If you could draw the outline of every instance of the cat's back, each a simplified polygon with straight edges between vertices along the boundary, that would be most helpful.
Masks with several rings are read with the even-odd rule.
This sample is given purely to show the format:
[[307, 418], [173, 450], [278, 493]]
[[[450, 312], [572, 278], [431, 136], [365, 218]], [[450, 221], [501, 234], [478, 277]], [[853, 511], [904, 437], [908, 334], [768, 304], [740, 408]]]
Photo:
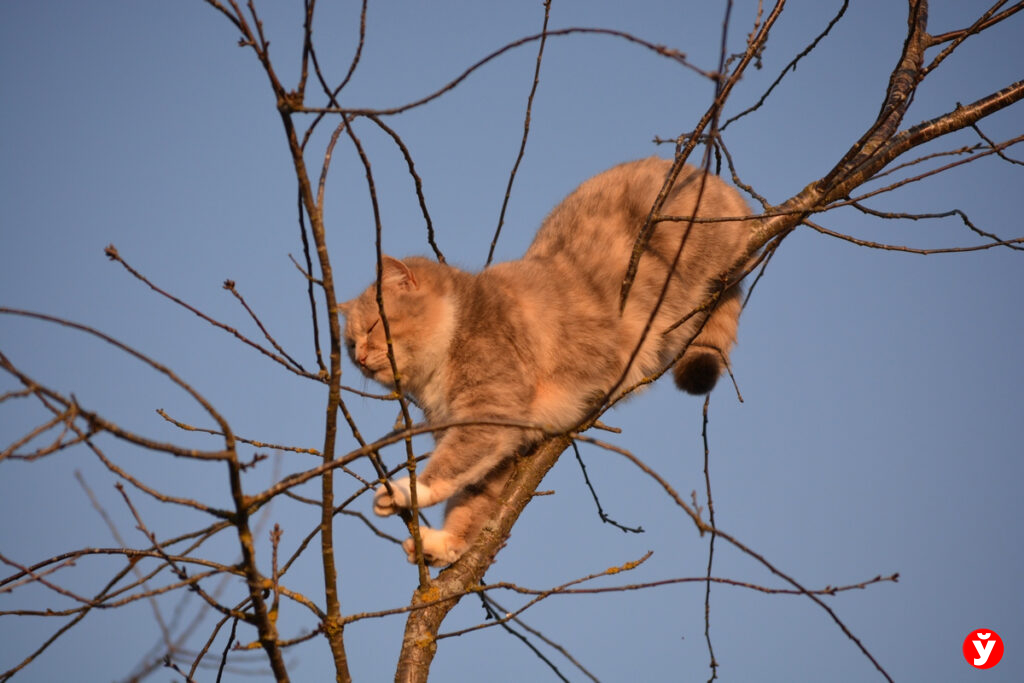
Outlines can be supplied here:
[[[526, 254], [527, 258], [569, 258], [581, 267], [593, 267], [607, 262], [610, 255], [624, 268], [626, 263], [615, 257], [626, 254], [627, 259], [672, 166], [672, 162], [657, 156], [620, 164], [585, 181], [548, 215]], [[662, 215], [744, 216], [749, 214], [749, 209], [736, 190], [717, 177], [709, 174], [701, 187], [702, 171], [688, 164], [681, 171], [661, 211]], [[739, 223], [696, 224], [697, 241], [722, 243], [723, 250], [732, 252], [742, 236]]]
[[525, 256], [552, 256], [575, 250], [595, 240], [608, 244], [608, 240], [615, 241], [624, 236], [622, 226], [634, 223], [640, 216], [644, 202], [650, 208], [660, 186], [659, 177], [663, 181], [668, 167], [666, 162], [656, 157], [617, 165], [587, 180], [561, 202], [546, 218]]

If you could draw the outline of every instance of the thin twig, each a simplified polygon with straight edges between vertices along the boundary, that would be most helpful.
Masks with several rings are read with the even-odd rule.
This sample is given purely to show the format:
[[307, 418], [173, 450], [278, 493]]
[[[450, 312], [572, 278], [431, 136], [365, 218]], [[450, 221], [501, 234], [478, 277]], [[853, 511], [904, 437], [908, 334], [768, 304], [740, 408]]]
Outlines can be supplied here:
[[106, 247], [105, 252], [110, 260], [118, 262], [133, 276], [145, 284], [155, 292], [175, 303], [212, 325], [229, 333], [239, 340], [298, 375], [312, 379], [319, 379], [317, 376], [295, 367], [285, 358], [273, 352], [243, 335], [238, 330], [212, 318], [198, 309], [156, 285], [126, 262], [112, 243]]
[[[582, 673], [595, 683], [601, 682], [561, 645], [555, 642], [536, 629], [531, 627], [519, 618], [515, 616], [512, 621], [529, 633], [533, 635], [558, 652]], [[491, 595], [481, 593], [481, 598], [492, 606], [500, 613], [508, 613], [508, 610], [495, 601]]]
[[544, 16], [542, 30], [542, 37], [539, 44], [532, 85], [528, 96], [524, 119], [522, 136], [517, 156], [510, 173], [495, 232], [490, 245], [485, 267], [492, 263], [496, 247], [504, 221], [514, 182], [518, 169], [524, 155], [530, 128], [531, 117], [533, 102], [538, 86], [544, 49], [547, 37], [547, 30], [550, 14], [551, 0], [544, 0]]
[[759, 109], [784, 78], [791, 71], [795, 72], [798, 63], [813, 51], [820, 41], [824, 39], [843, 16], [848, 8], [849, 0], [844, 0], [836, 15], [831, 19], [824, 30], [806, 47], [789, 62], [760, 97], [756, 103], [725, 121], [720, 128], [722, 132], [733, 122]]
[[223, 651], [219, 667], [218, 668], [216, 682], [220, 683], [222, 679], [222, 675], [227, 662], [228, 653], [235, 641], [236, 631], [238, 623], [238, 619], [233, 619], [231, 630]]
[[580, 454], [578, 447], [574, 440], [572, 447], [577, 461], [580, 466], [586, 484], [592, 496], [597, 507], [599, 516], [602, 522], [610, 524], [620, 529], [624, 532], [639, 533], [643, 533], [644, 529], [639, 526], [634, 528], [625, 526], [615, 521], [605, 512], [595, 491], [587, 473], [586, 466]]
[[572, 35], [602, 35], [618, 38], [646, 49], [673, 61], [705, 78], [714, 79], [716, 74], [698, 67], [688, 61], [685, 54], [675, 49], [652, 43], [627, 32], [611, 29], [584, 27], [569, 27], [523, 37], [511, 42], [487, 55], [466, 69], [458, 76], [433, 92], [419, 99], [398, 106], [380, 109], [364, 108], [318, 107], [296, 107], [293, 111], [314, 114], [340, 114], [350, 116], [390, 116], [399, 114], [424, 105], [440, 97], [458, 86], [473, 73], [485, 65], [509, 51], [529, 43], [551, 37], [560, 37]]
[[[510, 626], [506, 620], [499, 624], [505, 631], [519, 640], [528, 648], [562, 681], [569, 683], [569, 681], [561, 672], [554, 663], [549, 660], [528, 638]], [[488, 619], [500, 620], [501, 616], [495, 610], [490, 603], [488, 598], [485, 594], [480, 593], [479, 597]]]
[[1012, 246], [1024, 243], [1024, 237], [1005, 240], [985, 244], [966, 247], [937, 248], [931, 249], [920, 249], [897, 245], [879, 243], [860, 239], [830, 230], [806, 218], [802, 223], [818, 232], [833, 237], [864, 247], [922, 255], [927, 255], [945, 253], [961, 253], [985, 250], [1000, 246]]
[[288, 354], [283, 349], [267, 330], [261, 321], [245, 300], [241, 293], [236, 290], [236, 283], [229, 279], [224, 282], [224, 288], [232, 293], [245, 309], [267, 339], [278, 352], [282, 356], [298, 369], [302, 373], [306, 375], [310, 375], [310, 373]]
[[497, 625], [504, 624], [525, 611], [542, 600], [552, 595], [564, 592], [571, 587], [594, 580], [601, 577], [609, 576], [632, 570], [638, 567], [648, 560], [653, 553], [649, 551], [638, 559], [572, 580], [549, 590], [538, 592], [534, 598], [516, 610], [489, 622], [437, 635], [438, 639], [460, 636], [475, 631]]
[[[312, 448], [307, 448], [290, 446], [259, 441], [246, 438], [235, 435], [237, 441], [251, 445], [257, 448], [265, 448], [275, 450], [315, 455], [317, 456], [321, 455], [319, 450]], [[197, 427], [180, 421], [173, 418], [163, 409], [155, 409], [157, 414], [180, 429], [187, 431], [198, 432], [222, 436], [222, 432], [212, 429]]]
[[[123, 547], [128, 547], [113, 520], [99, 501], [79, 470], [75, 470], [74, 475], [93, 507], [107, 526], [116, 542]], [[153, 595], [149, 595], [148, 601], [161, 634], [162, 639], [169, 655], [173, 654], [175, 648], [171, 638], [170, 631], [164, 619], [158, 603]], [[148, 592], [149, 588], [143, 577], [141, 571], [137, 563], [132, 563], [132, 569], [144, 589]]]
[[427, 240], [435, 255], [440, 263], [446, 263], [445, 257], [436, 242], [435, 231], [426, 203], [422, 185], [422, 180], [416, 170], [410, 151], [404, 142], [394, 129], [385, 124], [379, 116], [369, 114], [367, 118], [373, 122], [391, 137], [400, 150], [406, 162], [408, 171], [414, 182], [414, 187], [421, 211], [426, 224]]
[[702, 412], [702, 436], [704, 451], [704, 469], [705, 489], [710, 527], [712, 527], [709, 541], [704, 603], [705, 637], [709, 653], [711, 674], [708, 683], [717, 679], [717, 669], [719, 665], [715, 656], [710, 634], [710, 617], [711, 613], [710, 600], [711, 584], [715, 542], [716, 537], [714, 508], [709, 469], [709, 457], [710, 451], [708, 439], [708, 412], [710, 400], [710, 394], [705, 399]]

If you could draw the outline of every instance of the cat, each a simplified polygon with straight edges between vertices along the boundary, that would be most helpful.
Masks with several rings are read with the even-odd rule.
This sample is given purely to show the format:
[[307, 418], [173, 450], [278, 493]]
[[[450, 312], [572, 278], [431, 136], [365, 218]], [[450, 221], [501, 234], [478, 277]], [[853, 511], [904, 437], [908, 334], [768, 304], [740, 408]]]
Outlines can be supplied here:
[[[695, 334], [691, 344], [672, 369], [678, 387], [694, 395], [711, 391], [735, 342], [741, 305], [739, 285], [724, 290], [709, 313], [692, 313], [713, 291], [721, 290], [720, 274], [738, 272], [750, 225], [738, 220], [700, 223], [669, 221], [659, 222], [640, 261], [625, 307], [620, 314], [620, 292], [634, 244], [672, 164], [656, 157], [618, 165], [584, 182], [549, 214], [522, 259], [493, 265], [475, 274], [422, 257], [382, 258], [381, 288], [401, 389], [421, 408], [429, 425], [482, 422], [435, 431], [435, 449], [416, 481], [418, 507], [448, 501], [443, 529], [420, 528], [424, 558], [432, 566], [445, 566], [461, 556], [496, 509], [515, 454], [524, 452], [544, 434], [571, 430], [617, 388], [621, 391], [666, 368]], [[350, 357], [363, 374], [392, 389], [395, 385], [374, 283], [356, 298], [338, 306], [345, 319], [345, 339]], [[706, 178], [697, 216], [712, 218], [749, 216], [749, 209], [737, 191], [710, 173]], [[688, 165], [681, 172], [661, 211], [661, 215], [692, 216], [703, 173]], [[401, 478], [375, 491], [374, 512], [383, 517], [411, 507], [409, 478]], [[684, 234], [689, 233], [664, 298], [643, 343], [636, 350]], [[410, 562], [416, 562], [412, 538], [402, 543]], [[539, 426], [543, 431], [506, 425], [501, 422]], [[667, 332], [668, 328], [690, 314], [686, 321]]]

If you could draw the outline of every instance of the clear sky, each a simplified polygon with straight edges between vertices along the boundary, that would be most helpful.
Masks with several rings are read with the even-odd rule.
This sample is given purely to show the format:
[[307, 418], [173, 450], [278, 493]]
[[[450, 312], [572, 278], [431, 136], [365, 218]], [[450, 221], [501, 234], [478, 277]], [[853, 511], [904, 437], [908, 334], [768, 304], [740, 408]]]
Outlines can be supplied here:
[[[866, 249], [800, 229], [784, 242], [745, 310], [733, 361], [743, 403], [725, 380], [711, 396], [709, 431], [711, 475], [717, 524], [809, 588], [850, 584], [898, 572], [901, 579], [825, 599], [896, 681], [1024, 681], [1024, 563], [1021, 437], [1024, 256], [1008, 249], [928, 257]], [[229, 277], [285, 349], [308, 368], [315, 366], [304, 281], [287, 256], [302, 259], [292, 169], [266, 77], [227, 21], [202, 2], [37, 0], [0, 6], [0, 302], [93, 325], [173, 368], [222, 411], [238, 434], [264, 442], [321, 447], [324, 387], [299, 378], [152, 292], [102, 254], [108, 243], [156, 283], [255, 339], [261, 335], [221, 282]], [[708, 105], [714, 87], [691, 71], [619, 38], [575, 35], [548, 40], [528, 143], [509, 206], [497, 258], [516, 259], [547, 212], [578, 183], [618, 161], [672, 151], [651, 141], [689, 131]], [[607, 586], [705, 575], [708, 544], [650, 478], [617, 455], [584, 445], [581, 451], [604, 509], [619, 522], [646, 530], [636, 536], [602, 524], [570, 452], [541, 485], [557, 492], [530, 504], [486, 579], [546, 589], [654, 553], [639, 569], [592, 583]], [[904, 37], [905, 2], [852, 2], [846, 17], [757, 113], [730, 125], [724, 136], [743, 179], [779, 203], [828, 171], [873, 120]], [[531, 43], [501, 56], [435, 102], [388, 120], [413, 154], [442, 250], [453, 264], [482, 268], [518, 148], [538, 44]], [[562, 645], [601, 681], [707, 680], [703, 583], [682, 583], [638, 592], [550, 597], [522, 615], [526, 623]], [[433, 91], [498, 46], [540, 30], [544, 8], [535, 3], [370, 2], [363, 59], [341, 101], [348, 107], [384, 107], [406, 103]], [[881, 676], [824, 611], [807, 599], [715, 584], [711, 592], [711, 635], [722, 681], [876, 681]], [[3, 315], [0, 319], [0, 350], [36, 379], [142, 434], [202, 448], [216, 442], [176, 430], [154, 412], [209, 427], [203, 412], [178, 389], [137, 362], [81, 334]], [[0, 462], [0, 555], [25, 565], [73, 548], [117, 546], [74, 475], [81, 474], [131, 546], [145, 545], [107, 471], [87, 449], [74, 449], [38, 462]], [[704, 500], [701, 402], [663, 383], [605, 416], [624, 433], [606, 436], [659, 471], [682, 494]], [[148, 603], [92, 614], [15, 678], [27, 681], [124, 680], [161, 638]], [[866, 203], [885, 212], [965, 211], [976, 226], [1007, 238], [1021, 236], [1022, 168], [991, 157]], [[716, 66], [724, 2], [552, 2], [551, 27], [612, 27], [680, 50], [701, 67]], [[969, 103], [1022, 77], [1024, 13], [962, 46], [920, 89], [905, 123], [913, 124]], [[340, 299], [350, 298], [373, 278], [373, 224], [363, 171], [350, 144], [341, 142], [326, 187], [326, 222]], [[417, 577], [398, 549], [352, 518], [340, 518], [336, 543], [345, 614], [406, 605]], [[520, 641], [495, 628], [440, 641], [433, 681], [558, 680]], [[371, 159], [383, 215], [385, 251], [397, 256], [429, 253], [424, 224], [400, 151], [371, 122], [354, 126]], [[789, 2], [757, 70], [751, 68], [726, 109], [727, 117], [753, 104], [787, 62], [822, 30], [841, 2]], [[226, 505], [225, 471], [127, 447], [107, 437], [97, 441], [118, 464], [169, 493]], [[816, 219], [831, 230], [919, 248], [979, 244], [959, 220], [887, 222], [838, 210]], [[355, 680], [381, 681], [392, 677], [404, 617], [359, 621], [345, 632]], [[341, 80], [357, 43], [358, 3], [321, 1], [315, 35], [328, 79]], [[257, 2], [282, 80], [296, 82], [302, 3]], [[0, 672], [16, 664], [60, 627], [57, 619], [0, 616]], [[960, 653], [965, 636], [975, 628], [993, 628], [1006, 641], [1004, 660], [990, 671], [974, 671]], [[198, 515], [154, 504], [132, 488], [131, 497], [156, 535], [167, 538], [206, 522]], [[283, 527], [282, 551], [291, 554], [316, 523], [312, 508], [282, 500], [263, 523]], [[747, 556], [718, 543], [713, 575], [774, 587], [783, 585]], [[53, 577], [86, 596], [97, 593], [122, 561], [87, 558]], [[329, 680], [327, 645], [316, 639], [288, 652], [295, 681]], [[963, 27], [988, 3], [948, 0], [932, 3], [932, 33]], [[363, 433], [380, 436], [391, 427], [395, 406], [347, 395]], [[0, 405], [0, 439], [7, 445], [42, 418], [34, 404]], [[38, 587], [0, 595], [0, 610], [70, 606], [69, 600]], [[263, 463], [245, 482], [250, 492], [313, 461], [293, 452]], [[286, 583], [320, 601], [317, 558], [311, 553], [291, 570]], [[980, 124], [996, 142], [1022, 134], [1019, 104]], [[741, 52], [757, 3], [735, 2], [729, 52]], [[468, 597], [450, 616], [444, 631], [476, 624], [485, 613]], [[165, 621], [186, 624], [198, 606], [168, 596], [159, 602]], [[290, 607], [278, 623], [287, 638], [316, 625], [307, 611]], [[233, 563], [238, 545], [228, 536], [210, 543], [209, 556]], [[538, 645], [570, 681], [588, 680], [556, 651]], [[979, 142], [969, 130], [927, 149], [939, 152]], [[309, 144], [316, 169], [330, 123]], [[344, 383], [374, 391], [347, 365]], [[493, 597], [509, 609], [524, 599], [506, 592]], [[268, 526], [258, 540], [269, 572]], [[381, 522], [387, 534], [404, 535], [399, 521]]]

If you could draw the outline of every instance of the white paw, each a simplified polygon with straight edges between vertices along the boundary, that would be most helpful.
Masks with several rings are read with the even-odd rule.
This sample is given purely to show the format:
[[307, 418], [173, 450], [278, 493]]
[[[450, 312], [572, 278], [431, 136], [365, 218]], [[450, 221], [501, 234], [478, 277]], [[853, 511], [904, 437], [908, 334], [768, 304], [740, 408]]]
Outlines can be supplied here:
[[[425, 561], [427, 565], [435, 567], [443, 567], [455, 562], [468, 549], [468, 543], [454, 536], [445, 530], [420, 527], [420, 533]], [[407, 558], [410, 563], [416, 563], [414, 540], [408, 537], [402, 544], [407, 554]]]
[[382, 485], [375, 492], [373, 508], [375, 513], [379, 516], [387, 516], [396, 514], [399, 509], [410, 507], [411, 496], [408, 476], [401, 479], [391, 481], [389, 485], [391, 490], [389, 494], [388, 486]]
[[[409, 509], [412, 505], [412, 499], [410, 489], [410, 481], [407, 476], [390, 482], [391, 492], [389, 494], [387, 486], [383, 485], [376, 490], [374, 498], [374, 512], [379, 516], [389, 516], [397, 513], [399, 509]], [[431, 489], [424, 484], [418, 482], [416, 487], [417, 491], [417, 503], [421, 508], [433, 504]]]

